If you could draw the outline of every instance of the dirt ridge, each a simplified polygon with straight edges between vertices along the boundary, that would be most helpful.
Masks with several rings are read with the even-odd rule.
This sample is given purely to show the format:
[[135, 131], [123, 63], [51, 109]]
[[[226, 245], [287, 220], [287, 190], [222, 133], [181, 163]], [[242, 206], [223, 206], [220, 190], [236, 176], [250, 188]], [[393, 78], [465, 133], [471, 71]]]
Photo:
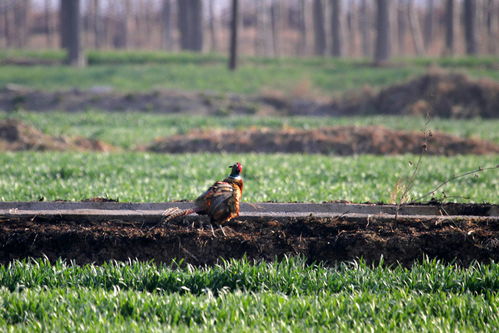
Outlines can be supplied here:
[[248, 220], [238, 218], [225, 227], [226, 237], [218, 230], [215, 238], [208, 227], [191, 226], [192, 221], [188, 218], [163, 226], [152, 227], [145, 225], [115, 221], [100, 223], [84, 223], [69, 220], [45, 221], [34, 219], [1, 221], [0, 226], [0, 264], [19, 258], [47, 256], [51, 260], [62, 258], [74, 260], [80, 264], [93, 262], [98, 263], [113, 259], [118, 260], [136, 259], [169, 262], [174, 259], [182, 259], [195, 265], [214, 264], [222, 258], [240, 258], [244, 256], [257, 260], [272, 260], [288, 255], [302, 255], [310, 262], [322, 262], [329, 264], [363, 258], [369, 263], [377, 263], [382, 256], [386, 264], [402, 263], [407, 266], [426, 257], [467, 265], [475, 261], [486, 262], [499, 261], [499, 220], [483, 222], [473, 218], [446, 218], [417, 220], [401, 217], [397, 219], [380, 216], [370, 218], [356, 219], [347, 217], [333, 218], [317, 218], [313, 217], [297, 218], [263, 218]]
[[425, 133], [413, 131], [394, 130], [379, 126], [335, 126], [308, 130], [294, 129], [258, 129], [195, 131], [184, 135], [175, 135], [170, 137], [158, 139], [150, 145], [140, 148], [148, 151], [166, 153], [224, 152], [231, 153], [251, 152], [264, 153], [295, 153], [347, 155], [366, 154], [387, 155], [412, 153], [417, 155], [423, 151], [423, 145], [427, 140], [426, 153], [430, 155], [440, 155], [475, 154], [479, 155], [499, 153], [499, 145], [479, 139], [466, 139], [440, 132], [432, 132], [431, 137], [425, 137]]
[[48, 150], [61, 151], [71, 150], [82, 151], [99, 151], [104, 152], [117, 150], [117, 148], [111, 145], [98, 140], [79, 137], [75, 137], [71, 138], [62, 136], [56, 137], [48, 135], [35, 128], [15, 119], [8, 119], [4, 120], [0, 120], [0, 151], [14, 151], [31, 150], [44, 151]]
[[167, 90], [159, 90], [148, 92], [123, 93], [114, 91], [112, 87], [104, 86], [94, 86], [87, 90], [75, 89], [52, 92], [32, 89], [14, 84], [7, 85], [0, 93], [0, 110], [10, 111], [15, 110], [43, 111], [60, 110], [74, 112], [95, 109], [113, 111], [132, 111], [210, 115], [270, 115], [345, 116], [371, 114], [410, 115], [429, 115], [447, 118], [469, 118], [474, 117], [499, 118], [499, 82], [488, 79], [474, 80], [463, 74], [433, 71], [407, 81], [378, 90], [368, 87], [345, 93], [339, 98], [319, 99], [293, 95], [264, 93], [258, 96], [251, 96], [210, 92], [190, 92]]

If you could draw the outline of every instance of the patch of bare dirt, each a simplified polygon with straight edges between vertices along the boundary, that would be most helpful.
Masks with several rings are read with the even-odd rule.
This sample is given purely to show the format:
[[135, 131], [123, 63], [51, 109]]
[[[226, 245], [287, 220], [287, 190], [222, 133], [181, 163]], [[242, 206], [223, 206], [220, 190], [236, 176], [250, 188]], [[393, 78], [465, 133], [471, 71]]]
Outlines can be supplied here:
[[[424, 140], [424, 133], [420, 132], [393, 130], [378, 126], [359, 127], [355, 126], [340, 126], [310, 130], [290, 129], [256, 129], [236, 130], [196, 131], [183, 135], [177, 135], [157, 140], [143, 149], [154, 152], [173, 153], [202, 152], [221, 152], [238, 153], [247, 152], [270, 153], [299, 153], [344, 155], [363, 154], [372, 154], [381, 155], [392, 154], [421, 153]], [[499, 145], [476, 139], [466, 139], [443, 133], [435, 132], [428, 138], [427, 153], [434, 155], [480, 154], [499, 153]]]
[[111, 111], [132, 111], [210, 115], [277, 115], [342, 116], [368, 114], [414, 115], [429, 114], [440, 117], [467, 118], [473, 117], [494, 118], [499, 117], [499, 83], [491, 80], [473, 80], [462, 74], [438, 73], [434, 72], [416, 78], [410, 81], [388, 87], [379, 92], [369, 87], [345, 94], [341, 97], [328, 102], [295, 94], [291, 96], [271, 94], [259, 96], [248, 96], [207, 92], [198, 93], [194, 92], [163, 91], [120, 93], [107, 86], [96, 86], [86, 90], [77, 89], [52, 92], [36, 90], [14, 84], [10, 84], [0, 91], [0, 110], [12, 111], [22, 109], [32, 111], [48, 111], [52, 110], [81, 111], [96, 109]]
[[435, 116], [453, 118], [469, 118], [473, 117], [494, 118], [499, 116], [499, 83], [494, 81], [485, 79], [479, 80], [472, 80], [462, 74], [442, 74], [435, 73], [422, 76], [406, 83], [395, 85], [384, 89], [369, 102], [377, 113], [390, 114], [395, 115], [399, 114], [422, 115], [429, 114]]
[[214, 238], [209, 228], [200, 226], [193, 227], [189, 218], [161, 227], [114, 221], [95, 223], [70, 220], [45, 221], [41, 219], [9, 220], [0, 221], [0, 263], [6, 263], [14, 259], [46, 256], [52, 260], [59, 258], [71, 259], [81, 264], [93, 262], [100, 263], [111, 259], [124, 260], [131, 258], [169, 262], [173, 259], [183, 259], [189, 264], [214, 264], [221, 258], [241, 258], [246, 255], [249, 259], [272, 260], [288, 255], [302, 255], [312, 262], [322, 261], [329, 264], [356, 259], [362, 257], [369, 263], [377, 263], [382, 255], [386, 264], [400, 263], [409, 265], [425, 256], [466, 265], [474, 261], [486, 262], [499, 260], [499, 220], [486, 221], [475, 218], [449, 218], [445, 220], [392, 218], [374, 216], [368, 219], [348, 217], [334, 218], [268, 218], [236, 219], [225, 227], [226, 237], [218, 229]]
[[79, 137], [72, 138], [62, 137], [54, 137], [43, 133], [37, 129], [27, 125], [17, 120], [0, 120], [0, 151], [10, 151], [33, 150], [43, 151], [48, 150], [53, 150], [62, 151], [66, 150], [89, 151], [100, 151], [104, 152], [117, 150], [114, 146], [108, 144], [101, 141]]

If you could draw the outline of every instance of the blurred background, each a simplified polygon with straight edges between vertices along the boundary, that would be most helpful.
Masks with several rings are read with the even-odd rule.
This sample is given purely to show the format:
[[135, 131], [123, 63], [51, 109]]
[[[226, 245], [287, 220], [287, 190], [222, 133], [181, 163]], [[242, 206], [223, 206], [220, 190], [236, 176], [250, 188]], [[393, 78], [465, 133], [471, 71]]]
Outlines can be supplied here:
[[[497, 0], [356, 0], [352, 1], [332, 0], [239, 0], [239, 47], [241, 55], [253, 55], [269, 57], [328, 56], [355, 58], [371, 58], [380, 53], [385, 53], [389, 56], [423, 56], [497, 54], [499, 41], [497, 16], [499, 12], [499, 6]], [[76, 27], [84, 49], [164, 50], [170, 52], [187, 50], [208, 53], [228, 53], [232, 17], [231, 0], [82, 0], [78, 1], [40, 0], [2, 0], [0, 6], [0, 46], [4, 48], [54, 49], [67, 46], [66, 36], [71, 29], [73, 17], [80, 17], [81, 23]], [[386, 40], [378, 45], [377, 38]]]

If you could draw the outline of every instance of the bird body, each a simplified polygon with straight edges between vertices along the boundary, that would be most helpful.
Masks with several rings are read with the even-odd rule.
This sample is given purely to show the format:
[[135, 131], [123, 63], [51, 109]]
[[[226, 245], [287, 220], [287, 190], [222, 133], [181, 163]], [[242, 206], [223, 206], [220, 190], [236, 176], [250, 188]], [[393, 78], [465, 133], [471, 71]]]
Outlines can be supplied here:
[[185, 210], [175, 209], [171, 209], [167, 210], [162, 214], [166, 216], [164, 223], [174, 218], [191, 214], [196, 213], [200, 215], [207, 215], [210, 219], [210, 223], [215, 224], [220, 226], [235, 217], [239, 216], [240, 208], [239, 210], [243, 189], [243, 179], [241, 178], [242, 166], [239, 162], [231, 166], [231, 174], [222, 181], [217, 181], [195, 200], [194, 204], [194, 208]]

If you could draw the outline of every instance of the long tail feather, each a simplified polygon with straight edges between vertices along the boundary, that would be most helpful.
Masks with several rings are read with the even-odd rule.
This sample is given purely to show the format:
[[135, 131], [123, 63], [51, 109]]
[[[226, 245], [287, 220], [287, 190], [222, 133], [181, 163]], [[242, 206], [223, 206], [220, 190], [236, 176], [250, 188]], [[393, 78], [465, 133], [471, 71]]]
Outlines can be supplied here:
[[192, 214], [196, 212], [194, 209], [187, 209], [183, 210], [177, 207], [173, 207], [166, 210], [162, 213], [163, 217], [164, 215], [165, 217], [162, 222], [165, 223], [169, 222], [171, 220], [181, 216], [184, 216]]

